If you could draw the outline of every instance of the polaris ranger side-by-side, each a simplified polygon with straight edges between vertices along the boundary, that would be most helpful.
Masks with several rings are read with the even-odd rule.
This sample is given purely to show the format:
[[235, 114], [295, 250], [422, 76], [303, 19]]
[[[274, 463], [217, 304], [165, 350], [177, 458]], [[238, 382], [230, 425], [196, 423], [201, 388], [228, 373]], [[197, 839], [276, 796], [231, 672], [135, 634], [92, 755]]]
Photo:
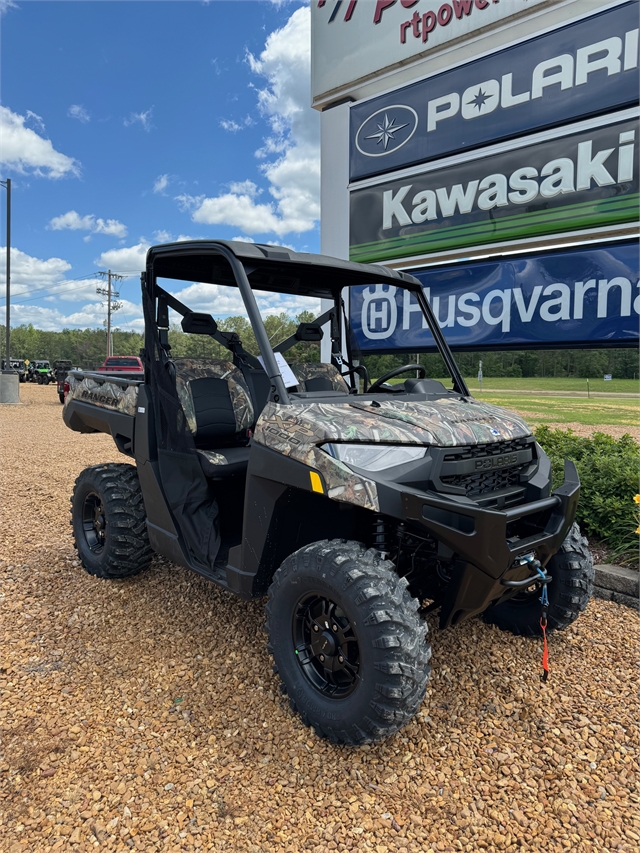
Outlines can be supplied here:
[[[472, 399], [417, 279], [400, 271], [243, 242], [195, 241], [151, 247], [141, 285], [145, 318], [144, 382], [80, 371], [71, 373], [63, 419], [72, 430], [111, 434], [119, 450], [135, 464], [104, 464], [85, 469], [77, 479], [72, 499], [72, 528], [82, 565], [94, 576], [119, 579], [139, 573], [149, 565], [154, 551], [247, 599], [266, 594], [268, 647], [292, 706], [317, 733], [339, 743], [357, 744], [379, 739], [398, 730], [415, 714], [426, 693], [430, 653], [422, 611], [439, 609], [441, 627], [453, 626], [477, 614], [514, 634], [540, 634], [541, 591], [548, 591], [548, 628], [565, 629], [587, 605], [593, 583], [593, 562], [574, 521], [580, 485], [574, 464], [566, 461], [564, 483], [552, 493], [550, 462], [524, 422], [515, 413]], [[425, 367], [409, 363], [370, 383], [365, 367], [356, 363], [342, 296], [345, 287], [382, 284], [408, 291], [421, 310], [451, 378], [451, 387], [425, 375]], [[236, 332], [221, 331], [211, 314], [193, 311], [172, 294], [178, 282], [238, 289], [262, 357], [251, 355]], [[276, 344], [268, 339], [254, 291], [330, 300], [332, 307], [312, 322], [301, 322], [294, 334]], [[187, 336], [209, 336], [229, 353], [224, 359], [173, 357], [169, 341], [170, 311], [179, 316]], [[330, 337], [331, 364], [288, 362], [283, 357], [300, 342], [317, 342]], [[405, 375], [404, 382], [389, 385], [389, 378]]]

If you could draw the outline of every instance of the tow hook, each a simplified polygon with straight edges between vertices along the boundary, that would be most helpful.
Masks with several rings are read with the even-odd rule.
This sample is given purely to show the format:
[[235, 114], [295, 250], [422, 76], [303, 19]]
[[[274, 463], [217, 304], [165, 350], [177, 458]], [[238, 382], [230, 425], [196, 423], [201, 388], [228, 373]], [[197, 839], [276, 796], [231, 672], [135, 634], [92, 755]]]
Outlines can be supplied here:
[[512, 580], [501, 579], [500, 584], [506, 587], [518, 589], [524, 589], [536, 583], [546, 586], [552, 580], [552, 576], [548, 575], [542, 568], [540, 563], [533, 554], [522, 556], [519, 562], [513, 564], [512, 568], [514, 568], [525, 565], [529, 566], [534, 570], [534, 574], [527, 578], [518, 581]]

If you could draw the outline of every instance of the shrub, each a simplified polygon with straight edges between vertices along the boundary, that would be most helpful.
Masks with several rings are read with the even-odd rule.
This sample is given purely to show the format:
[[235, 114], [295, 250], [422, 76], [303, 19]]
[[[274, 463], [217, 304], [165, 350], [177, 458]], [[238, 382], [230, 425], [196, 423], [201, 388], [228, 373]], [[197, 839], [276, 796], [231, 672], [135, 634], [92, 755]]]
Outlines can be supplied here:
[[638, 541], [636, 531], [638, 526], [637, 506], [634, 502], [634, 496], [638, 491], [638, 475], [640, 459], [640, 445], [628, 434], [617, 440], [603, 433], [596, 433], [587, 438], [576, 435], [570, 430], [553, 430], [542, 424], [535, 431], [536, 439], [551, 458], [554, 488], [563, 481], [565, 457], [575, 462], [581, 481], [581, 493], [576, 519], [583, 530], [590, 535], [605, 541], [612, 552], [621, 562], [638, 561]]

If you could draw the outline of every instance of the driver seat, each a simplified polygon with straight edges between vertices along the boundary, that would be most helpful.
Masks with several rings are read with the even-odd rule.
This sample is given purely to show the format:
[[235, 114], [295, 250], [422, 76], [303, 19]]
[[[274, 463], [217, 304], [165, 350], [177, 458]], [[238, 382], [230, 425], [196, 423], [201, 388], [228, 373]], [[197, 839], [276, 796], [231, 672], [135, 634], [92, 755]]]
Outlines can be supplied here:
[[178, 396], [190, 431], [193, 437], [200, 464], [206, 477], [212, 479], [222, 479], [233, 474], [245, 473], [250, 451], [249, 442], [250, 434], [255, 422], [254, 408], [241, 371], [228, 361], [209, 358], [176, 358], [174, 361]]

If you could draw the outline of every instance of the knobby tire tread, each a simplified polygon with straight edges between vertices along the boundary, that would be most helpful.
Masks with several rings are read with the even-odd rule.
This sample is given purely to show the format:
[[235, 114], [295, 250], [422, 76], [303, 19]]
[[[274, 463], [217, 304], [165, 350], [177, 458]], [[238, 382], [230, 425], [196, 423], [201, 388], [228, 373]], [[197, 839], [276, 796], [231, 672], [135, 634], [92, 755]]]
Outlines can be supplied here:
[[[71, 523], [74, 535], [74, 543], [85, 571], [95, 576], [108, 579], [121, 579], [137, 575], [149, 566], [153, 556], [146, 525], [146, 512], [136, 467], [121, 463], [110, 463], [86, 468], [77, 478], [71, 499], [72, 513]], [[102, 498], [108, 520], [108, 537], [98, 566], [85, 561], [74, 523], [75, 496], [86, 484]]]
[[[268, 650], [275, 658], [278, 652], [271, 640], [274, 620], [286, 618], [273, 606], [279, 590], [294, 573], [308, 571], [314, 567], [326, 570], [339, 584], [353, 612], [358, 612], [359, 643], [368, 643], [382, 652], [368, 676], [375, 684], [375, 692], [362, 718], [347, 727], [333, 725], [325, 719], [316, 719], [290, 696], [289, 703], [305, 725], [330, 742], [355, 746], [385, 738], [401, 729], [417, 712], [425, 696], [430, 670], [431, 649], [426, 641], [427, 625], [418, 615], [419, 602], [410, 595], [406, 579], [398, 576], [392, 562], [384, 559], [376, 549], [367, 549], [359, 543], [342, 540], [324, 540], [304, 547], [288, 557], [274, 575], [267, 605], [265, 630], [269, 637]], [[278, 665], [274, 664], [273, 670], [282, 677]], [[284, 682], [281, 687], [283, 693], [289, 693]]]
[[[549, 602], [548, 615], [548, 631], [562, 631], [572, 624], [585, 609], [592, 595], [595, 576], [595, 569], [587, 540], [580, 532], [579, 526], [574, 523], [559, 550], [545, 567], [552, 580], [548, 587]], [[518, 611], [509, 600], [503, 604], [488, 609], [483, 615], [484, 620], [516, 635], [522, 636], [539, 637], [541, 632], [539, 621], [542, 606], [538, 603], [532, 618], [528, 618], [524, 608]]]

